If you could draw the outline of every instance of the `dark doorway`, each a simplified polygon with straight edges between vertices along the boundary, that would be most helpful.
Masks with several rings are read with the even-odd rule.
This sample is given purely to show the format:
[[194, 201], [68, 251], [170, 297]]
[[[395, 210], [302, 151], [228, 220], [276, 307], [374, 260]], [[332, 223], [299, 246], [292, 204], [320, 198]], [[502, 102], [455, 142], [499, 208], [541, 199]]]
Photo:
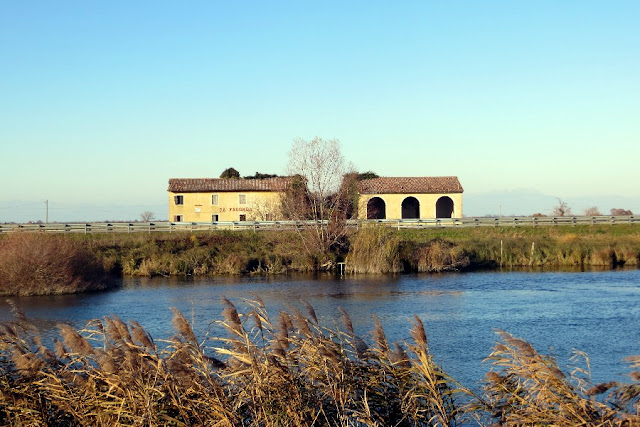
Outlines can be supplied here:
[[367, 219], [386, 219], [386, 205], [383, 199], [379, 197], [373, 197], [368, 201], [367, 206]]
[[452, 199], [446, 196], [445, 196], [438, 199], [436, 203], [436, 218], [451, 218], [453, 213], [454, 207], [454, 203]]
[[402, 219], [409, 219], [420, 218], [420, 212], [419, 201], [414, 197], [406, 197], [402, 203]]

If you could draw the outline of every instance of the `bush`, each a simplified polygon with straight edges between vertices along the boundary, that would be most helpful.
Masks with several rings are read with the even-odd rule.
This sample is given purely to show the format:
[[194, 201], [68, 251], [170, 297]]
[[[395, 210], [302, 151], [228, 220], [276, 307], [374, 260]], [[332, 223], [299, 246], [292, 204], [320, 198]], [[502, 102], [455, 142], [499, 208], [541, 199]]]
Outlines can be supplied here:
[[73, 293], [91, 290], [99, 290], [107, 288], [109, 284], [103, 266], [82, 242], [71, 239], [66, 236], [56, 236], [38, 233], [13, 233], [0, 241], [0, 295], [15, 295], [22, 296]]

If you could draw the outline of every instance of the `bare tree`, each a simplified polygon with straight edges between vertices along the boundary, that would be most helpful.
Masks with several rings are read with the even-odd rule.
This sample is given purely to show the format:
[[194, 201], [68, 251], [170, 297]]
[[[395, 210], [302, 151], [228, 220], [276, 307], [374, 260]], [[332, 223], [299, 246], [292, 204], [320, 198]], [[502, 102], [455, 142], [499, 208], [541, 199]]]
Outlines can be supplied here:
[[295, 139], [289, 154], [288, 173], [300, 178], [295, 179], [289, 191], [285, 193], [281, 204], [286, 217], [295, 220], [313, 220], [312, 225], [308, 225], [299, 230], [306, 250], [313, 255], [324, 255], [343, 238], [346, 231], [345, 198], [347, 186], [343, 185], [346, 168], [339, 141], [335, 139], [327, 140], [317, 137], [309, 141], [299, 138]]
[[584, 216], [600, 216], [602, 215], [598, 208], [595, 206], [594, 206], [584, 210]]
[[281, 208], [279, 199], [260, 198], [251, 203], [251, 210], [250, 219], [257, 221], [271, 221], [277, 218], [281, 217]]
[[573, 215], [571, 209], [566, 202], [558, 198], [558, 203], [559, 204], [554, 207], [552, 212], [552, 216], [560, 216], [560, 217]]
[[141, 213], [140, 216], [142, 222], [149, 222], [154, 219], [154, 213], [150, 211], [145, 211]]

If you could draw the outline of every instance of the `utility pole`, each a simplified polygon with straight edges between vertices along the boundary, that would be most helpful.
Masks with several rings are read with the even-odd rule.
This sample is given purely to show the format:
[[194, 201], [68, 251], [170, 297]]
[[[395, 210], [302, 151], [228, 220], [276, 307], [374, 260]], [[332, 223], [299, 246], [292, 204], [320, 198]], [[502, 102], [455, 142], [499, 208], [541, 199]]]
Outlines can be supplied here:
[[48, 200], [45, 200], [46, 214], [45, 219], [45, 223], [48, 223]]

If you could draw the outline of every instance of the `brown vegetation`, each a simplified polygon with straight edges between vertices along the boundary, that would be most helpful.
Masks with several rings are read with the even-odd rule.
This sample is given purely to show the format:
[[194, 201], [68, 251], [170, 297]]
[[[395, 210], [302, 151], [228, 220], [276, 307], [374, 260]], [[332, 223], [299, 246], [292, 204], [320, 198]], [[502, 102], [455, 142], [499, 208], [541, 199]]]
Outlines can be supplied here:
[[243, 232], [221, 231], [186, 234], [182, 233], [172, 234], [168, 233], [147, 235], [142, 234], [130, 235], [92, 235], [79, 237], [88, 239], [95, 252], [107, 269], [124, 275], [137, 276], [176, 276], [234, 274], [280, 274], [289, 271], [298, 271], [305, 272], [314, 270], [314, 260], [301, 249], [295, 233], [291, 231], [269, 232]]
[[[57, 235], [22, 233], [0, 236], [0, 288], [3, 294], [21, 295], [76, 292], [104, 287], [104, 270], [116, 275], [139, 276], [170, 276], [252, 274], [277, 274], [331, 270], [337, 262], [346, 261], [346, 271], [352, 273], [438, 272], [502, 267], [507, 268], [527, 267], [556, 268], [561, 267], [584, 268], [590, 267], [611, 268], [640, 265], [640, 227], [632, 224], [562, 227], [526, 227], [440, 228], [399, 230], [379, 225], [364, 226], [360, 229], [348, 229], [339, 244], [322, 253], [306, 251], [297, 231], [222, 231], [185, 233]], [[314, 230], [301, 230], [310, 234]]]
[[[493, 364], [493, 370], [486, 375], [486, 381], [484, 407], [490, 410], [493, 418], [501, 425], [611, 426], [631, 426], [640, 424], [639, 408], [640, 384], [638, 376], [639, 372], [632, 372], [632, 384], [621, 384], [614, 382], [592, 386], [589, 381], [588, 362], [587, 354], [576, 352], [573, 361], [584, 360], [584, 366], [576, 365], [570, 374], [561, 371], [552, 357], [539, 354], [528, 342], [514, 337], [504, 331], [498, 331], [503, 343], [497, 344], [488, 359]], [[632, 367], [638, 368], [638, 357], [631, 358]], [[598, 402], [593, 396], [606, 393], [610, 393]]]
[[460, 270], [469, 267], [470, 262], [463, 249], [459, 246], [440, 238], [436, 238], [426, 241], [402, 240], [396, 231], [387, 227], [379, 226], [369, 226], [361, 229], [353, 236], [346, 260], [347, 271], [353, 273], [381, 273], [418, 272], [438, 272], [450, 270]]
[[0, 240], [0, 295], [38, 295], [72, 293], [93, 290], [99, 290], [107, 288], [110, 284], [102, 265], [96, 257], [86, 246], [84, 242], [69, 239], [63, 236], [56, 236], [39, 233], [13, 233]]
[[586, 216], [600, 216], [602, 215], [598, 208], [595, 206], [591, 207], [590, 207], [584, 210], [583, 215]]
[[[529, 343], [504, 333], [488, 360], [492, 362], [484, 396], [477, 396], [451, 378], [434, 362], [422, 322], [415, 316], [409, 343], [389, 343], [377, 317], [370, 340], [361, 338], [354, 331], [348, 314], [342, 311], [341, 327], [328, 328], [320, 324], [312, 307], [306, 303], [306, 315], [296, 309], [281, 313], [274, 323], [261, 301], [250, 301], [248, 311], [240, 314], [232, 303], [225, 299], [223, 317], [204, 339], [197, 337], [185, 317], [174, 309], [173, 324], [177, 334], [168, 340], [156, 341], [135, 321], [125, 323], [114, 316], [92, 321], [82, 331], [60, 324], [60, 337], [51, 349], [43, 345], [35, 328], [16, 307], [16, 320], [0, 325], [0, 423], [4, 425], [140, 425], [299, 426], [322, 425], [349, 426], [450, 426], [473, 422], [479, 425], [639, 425], [640, 372], [633, 371], [631, 383], [589, 384], [583, 368], [571, 374], [563, 373], [552, 358], [538, 354]], [[629, 358], [633, 368], [640, 368], [640, 357]], [[596, 394], [604, 395], [598, 402], [591, 398]]]
[[618, 208], [612, 208], [610, 211], [611, 215], [614, 216], [628, 216], [633, 215], [633, 212], [631, 210], [627, 210]]
[[600, 226], [549, 227], [506, 227], [463, 229], [403, 230], [397, 234], [401, 241], [425, 244], [436, 239], [441, 239], [454, 247], [470, 260], [467, 268], [496, 267], [500, 266], [508, 268], [527, 267], [555, 268], [562, 267], [584, 268], [589, 267], [613, 268], [623, 266], [638, 267], [640, 257], [640, 227], [633, 225], [626, 225]]

